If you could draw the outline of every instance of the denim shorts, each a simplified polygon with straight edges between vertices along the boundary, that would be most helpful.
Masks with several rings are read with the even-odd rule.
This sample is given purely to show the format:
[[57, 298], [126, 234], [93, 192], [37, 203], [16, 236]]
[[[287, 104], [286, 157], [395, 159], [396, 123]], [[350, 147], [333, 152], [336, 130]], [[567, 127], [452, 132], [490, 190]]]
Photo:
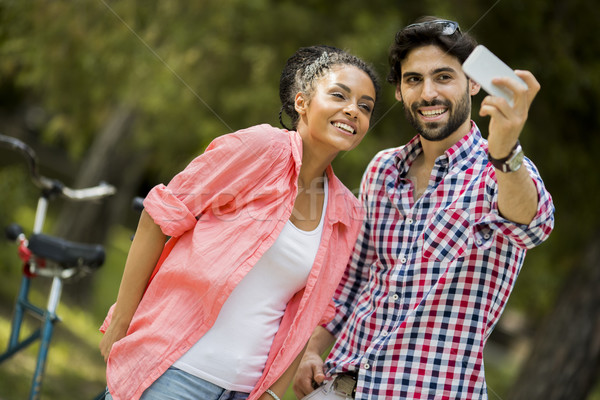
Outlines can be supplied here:
[[[165, 373], [161, 376], [148, 388], [143, 393], [140, 400], [242, 400], [248, 399], [249, 393], [230, 391], [183, 371], [171, 366]], [[107, 388], [106, 393], [105, 400], [113, 400]]]

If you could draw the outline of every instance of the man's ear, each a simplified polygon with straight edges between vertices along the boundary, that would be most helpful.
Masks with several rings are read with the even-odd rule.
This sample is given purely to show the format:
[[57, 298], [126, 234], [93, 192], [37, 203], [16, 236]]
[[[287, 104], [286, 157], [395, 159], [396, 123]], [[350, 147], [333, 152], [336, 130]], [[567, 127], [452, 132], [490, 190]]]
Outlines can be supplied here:
[[300, 115], [304, 115], [308, 106], [308, 102], [304, 93], [300, 92], [298, 92], [295, 97], [295, 108], [296, 112]]
[[471, 96], [474, 96], [480, 92], [481, 86], [477, 83], [471, 79], [469, 79], [469, 91]]
[[401, 90], [401, 87], [400, 89], [401, 84], [399, 82], [396, 86], [395, 95], [395, 97], [399, 102], [403, 102]]

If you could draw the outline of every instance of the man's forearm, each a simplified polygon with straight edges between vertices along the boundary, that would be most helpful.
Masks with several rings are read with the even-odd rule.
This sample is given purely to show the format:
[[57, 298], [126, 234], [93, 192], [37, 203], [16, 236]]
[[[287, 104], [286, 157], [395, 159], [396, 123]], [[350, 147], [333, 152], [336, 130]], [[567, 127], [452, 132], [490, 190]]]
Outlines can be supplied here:
[[335, 337], [331, 333], [321, 326], [317, 326], [313, 332], [309, 341], [306, 347], [306, 353], [315, 353], [321, 355], [334, 343]]
[[536, 215], [539, 201], [536, 187], [524, 164], [520, 169], [514, 172], [504, 173], [496, 169], [496, 174], [498, 185], [498, 206], [500, 214], [505, 218], [511, 221], [521, 224], [528, 225]]

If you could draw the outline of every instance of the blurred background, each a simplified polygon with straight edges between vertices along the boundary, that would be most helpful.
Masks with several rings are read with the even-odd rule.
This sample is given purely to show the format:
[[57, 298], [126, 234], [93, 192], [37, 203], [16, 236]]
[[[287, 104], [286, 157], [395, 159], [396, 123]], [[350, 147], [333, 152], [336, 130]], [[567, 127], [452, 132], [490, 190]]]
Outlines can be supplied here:
[[[58, 314], [62, 320], [55, 328], [43, 389], [43, 399], [91, 399], [104, 388], [104, 362], [96, 347], [100, 339], [98, 328], [116, 296], [124, 262], [138, 214], [129, 207], [133, 196], [144, 196], [155, 183], [166, 182], [205, 148], [214, 137], [258, 123], [278, 124], [280, 71], [288, 57], [299, 47], [321, 43], [341, 47], [371, 62], [384, 80], [387, 74], [387, 51], [396, 31], [421, 15], [434, 15], [455, 20], [468, 32], [514, 68], [531, 70], [543, 86], [533, 105], [521, 141], [527, 155], [536, 163], [556, 203], [556, 227], [549, 240], [529, 253], [506, 310], [486, 348], [485, 360], [490, 399], [600, 399], [599, 371], [600, 359], [600, 180], [597, 153], [600, 149], [600, 37], [596, 31], [600, 16], [596, 0], [424, 0], [420, 1], [226, 0], [178, 1], [38, 0], [0, 1], [0, 133], [24, 140], [38, 152], [42, 175], [59, 178], [72, 187], [94, 186], [102, 179], [118, 187], [117, 196], [86, 206], [58, 201], [52, 203], [45, 231], [76, 241], [106, 244], [108, 262], [96, 273], [66, 286]], [[370, 133], [356, 150], [338, 157], [333, 168], [346, 185], [357, 192], [362, 171], [378, 149], [401, 145], [413, 136], [389, 85], [385, 84]], [[37, 195], [21, 159], [0, 148], [0, 227], [18, 221], [30, 234]], [[21, 269], [14, 244], [0, 240], [0, 352], [8, 341], [12, 309], [20, 280]], [[34, 346], [0, 365], [0, 400], [26, 399], [38, 348]], [[487, 121], [477, 116], [483, 93], [475, 97], [473, 115], [486, 137]], [[40, 279], [31, 298], [45, 302], [47, 283]]]

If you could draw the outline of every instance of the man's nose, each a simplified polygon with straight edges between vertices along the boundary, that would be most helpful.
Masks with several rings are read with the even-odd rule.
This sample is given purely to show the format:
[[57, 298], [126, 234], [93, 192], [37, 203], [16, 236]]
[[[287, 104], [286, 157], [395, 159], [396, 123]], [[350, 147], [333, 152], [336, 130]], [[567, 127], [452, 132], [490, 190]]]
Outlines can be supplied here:
[[435, 84], [432, 80], [426, 79], [423, 83], [423, 88], [421, 96], [424, 100], [430, 101], [434, 99], [438, 96], [437, 86]]

